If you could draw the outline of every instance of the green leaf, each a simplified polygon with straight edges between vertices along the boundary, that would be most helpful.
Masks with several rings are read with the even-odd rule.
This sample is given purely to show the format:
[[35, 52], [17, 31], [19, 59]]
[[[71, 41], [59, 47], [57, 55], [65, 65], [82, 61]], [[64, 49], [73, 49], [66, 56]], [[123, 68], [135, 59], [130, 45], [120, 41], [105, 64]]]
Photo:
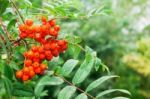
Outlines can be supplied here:
[[104, 76], [98, 79], [93, 82], [86, 88], [86, 92], [88, 92], [99, 86], [106, 81], [113, 78], [117, 77], [119, 77], [115, 75], [113, 76]]
[[95, 61], [95, 65], [94, 66], [96, 71], [98, 71], [99, 68], [101, 64], [101, 59], [100, 59], [96, 57]]
[[32, 87], [28, 85], [21, 83], [17, 82], [13, 84], [13, 91], [12, 92], [13, 96], [26, 97], [30, 97], [34, 95], [34, 93]]
[[101, 63], [102, 69], [104, 72], [105, 70], [109, 73], [110, 73], [109, 68], [103, 63]]
[[7, 92], [8, 98], [8, 99], [12, 99], [12, 94], [11, 94], [13, 87], [12, 89], [12, 84], [10, 80], [8, 78], [4, 77], [3, 76], [3, 80], [6, 92]]
[[62, 68], [62, 75], [67, 76], [69, 76], [72, 71], [78, 63], [79, 61], [78, 60], [70, 59], [68, 60], [64, 63], [64, 64]]
[[10, 65], [13, 69], [17, 70], [21, 69], [19, 65], [18, 67], [18, 64], [14, 61], [12, 61], [9, 63], [9, 67]]
[[41, 98], [43, 96], [47, 96], [48, 94], [48, 90], [45, 90], [41, 93], [40, 94]]
[[23, 53], [21, 53], [17, 51], [17, 52], [14, 53], [14, 59], [17, 61], [23, 61], [24, 60], [24, 56], [21, 54]]
[[81, 51], [81, 49], [77, 46], [76, 46], [73, 44], [69, 43], [68, 45], [70, 46], [68, 47], [69, 49], [70, 54], [73, 55], [74, 58], [77, 59]]
[[16, 18], [12, 18], [14, 19], [10, 20], [9, 24], [7, 26], [7, 30], [10, 30], [14, 25], [15, 27], [16, 22]]
[[63, 83], [63, 80], [62, 79], [58, 77], [53, 77], [45, 76], [41, 78], [35, 87], [35, 88], [34, 92], [36, 96], [39, 96], [42, 91], [44, 87], [44, 86], [49, 85], [59, 85]]
[[[33, 92], [28, 91], [21, 89], [23, 90], [15, 89], [14, 89], [12, 93], [13, 95], [13, 96], [26, 97], [30, 97], [34, 96]], [[25, 88], [24, 87], [24, 89], [25, 89]]]
[[75, 93], [76, 89], [76, 87], [72, 86], [67, 86], [61, 90], [58, 95], [58, 99], [71, 99], [71, 96]]
[[88, 99], [87, 95], [83, 93], [79, 95], [74, 99]]
[[9, 2], [8, 0], [0, 0], [0, 16], [3, 14], [8, 6]]
[[118, 91], [126, 94], [131, 95], [129, 91], [122, 89], [110, 89], [103, 91], [96, 96], [96, 98], [101, 99], [99, 98], [107, 94], [111, 94], [110, 93]]
[[13, 72], [12, 68], [5, 63], [4, 66], [4, 76], [11, 80], [13, 79]]
[[72, 82], [75, 84], [78, 84], [84, 81], [87, 77], [92, 69], [92, 68], [94, 64], [94, 53], [91, 53], [87, 52], [86, 54], [86, 58], [85, 59], [78, 70], [77, 71], [74, 77]]
[[121, 97], [115, 97], [111, 99], [130, 99], [126, 97], [123, 97], [119, 96]]
[[27, 5], [32, 6], [32, 3], [28, 0], [24, 0], [24, 1]]
[[91, 17], [96, 11], [98, 9], [95, 8], [90, 11], [89, 12], [87, 15], [87, 17]]
[[69, 42], [77, 44], [82, 42], [82, 39], [80, 37], [71, 35], [72, 36], [69, 35], [65, 37], [67, 40]]

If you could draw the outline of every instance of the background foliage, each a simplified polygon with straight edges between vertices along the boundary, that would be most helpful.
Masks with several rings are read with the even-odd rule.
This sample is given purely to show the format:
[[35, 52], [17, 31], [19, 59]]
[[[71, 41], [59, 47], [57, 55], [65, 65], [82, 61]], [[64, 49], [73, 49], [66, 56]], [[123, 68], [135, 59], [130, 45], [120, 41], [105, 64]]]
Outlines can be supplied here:
[[[111, 88], [126, 89], [130, 91], [132, 95], [131, 99], [149, 99], [150, 97], [149, 92], [150, 94], [150, 81], [149, 77], [150, 71], [149, 69], [150, 59], [149, 55], [150, 51], [149, 41], [150, 37], [149, 31], [150, 29], [150, 23], [149, 19], [150, 15], [149, 9], [150, 1], [148, 0], [13, 0], [17, 5], [21, 14], [26, 18], [38, 19], [42, 15], [48, 15], [50, 18], [55, 17], [60, 21], [59, 23], [61, 26], [61, 38], [67, 37], [68, 41], [76, 40], [72, 43], [78, 43], [83, 46], [86, 44], [96, 51], [99, 58], [108, 66], [110, 70], [110, 74], [120, 75], [120, 78], [109, 81], [101, 86], [96, 90], [92, 90], [91, 94], [95, 95], [95, 93]], [[17, 37], [18, 33], [16, 21], [15, 21], [18, 17], [20, 22], [22, 20], [17, 16], [16, 16], [9, 1], [5, 0], [0, 0], [0, 15], [2, 18], [5, 25], [7, 25], [7, 28], [13, 38]], [[63, 58], [59, 58], [59, 62], [57, 59], [52, 62], [48, 63], [49, 67], [60, 72], [59, 66], [63, 64], [68, 58], [72, 58], [77, 60], [74, 60], [74, 67], [78, 60], [83, 60], [85, 56], [77, 46], [70, 44], [70, 48], [67, 54], [63, 55], [62, 54]], [[10, 42], [6, 42], [7, 46], [3, 45], [3, 51], [9, 55], [10, 53], [5, 52], [6, 48], [10, 50], [14, 51], [14, 61], [10, 63], [11, 67], [17, 69], [16, 62], [18, 66], [23, 63], [21, 63], [22, 56], [19, 54], [26, 50], [21, 47], [16, 47], [17, 51], [10, 47]], [[82, 89], [85, 89], [89, 83], [90, 83], [94, 80], [99, 78], [98, 72], [102, 76], [108, 73], [101, 70], [105, 67], [103, 66], [96, 71], [92, 70], [91, 74], [85, 82], [77, 86], [82, 86]], [[44, 89], [48, 89], [48, 93], [52, 98], [56, 97], [57, 92], [66, 85], [56, 87], [52, 86], [48, 86]], [[1, 89], [0, 93], [3, 98], [7, 97], [3, 86], [10, 87], [11, 91], [12, 90], [8, 83], [7, 79], [8, 78], [0, 79], [0, 85]], [[7, 66], [3, 69], [5, 62], [1, 60], [0, 69], [1, 73], [6, 69], [10, 74], [6, 76], [11, 79], [13, 78], [11, 74], [12, 71], [7, 68]], [[75, 88], [70, 86], [66, 86], [64, 90], [73, 89], [70, 91], [74, 94]], [[117, 95], [126, 95], [119, 93], [107, 95], [107, 97], [114, 97]], [[71, 81], [71, 77], [76, 73], [73, 71], [71, 76], [66, 78]], [[61, 71], [63, 75], [67, 76], [69, 73]], [[39, 82], [43, 80], [44, 81], [50, 78], [43, 77]], [[75, 80], [77, 79], [76, 75], [72, 82], [81, 82]], [[40, 84], [36, 84], [37, 88], [39, 88]], [[29, 88], [27, 88], [28, 91], [33, 91]], [[73, 34], [77, 36], [71, 38]], [[4, 53], [1, 58], [5, 58]], [[62, 90], [60, 94], [65, 94]], [[43, 91], [42, 96], [46, 95]], [[58, 66], [56, 68], [52, 66], [52, 65]], [[32, 95], [31, 93], [27, 93], [27, 95]], [[31, 86], [35, 84], [31, 82]], [[1, 46], [4, 43], [0, 42]], [[26, 94], [26, 91], [21, 92]], [[7, 83], [3, 83], [5, 80]], [[18, 88], [16, 92], [20, 90]], [[56, 80], [58, 78], [53, 78]], [[86, 97], [85, 95], [81, 97]], [[81, 38], [84, 39], [81, 41]], [[79, 36], [80, 38], [76, 37]], [[44, 84], [47, 85], [47, 83]]]

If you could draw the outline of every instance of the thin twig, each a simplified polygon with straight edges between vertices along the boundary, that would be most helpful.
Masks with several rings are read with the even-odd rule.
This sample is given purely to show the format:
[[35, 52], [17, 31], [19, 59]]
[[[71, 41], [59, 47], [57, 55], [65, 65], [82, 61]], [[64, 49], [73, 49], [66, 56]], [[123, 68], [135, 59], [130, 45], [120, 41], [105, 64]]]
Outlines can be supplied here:
[[69, 42], [67, 42], [78, 47], [83, 51], [86, 52], [86, 50], [81, 46], [75, 43]]
[[89, 17], [85, 16], [80, 16], [75, 18], [67, 17], [69, 16], [65, 16], [61, 17], [56, 17], [52, 19], [87, 19]]
[[8, 32], [5, 25], [3, 24], [2, 19], [0, 16], [0, 24], [5, 32], [9, 40], [11, 39], [11, 37]]
[[[21, 19], [24, 24], [25, 22], [25, 21], [23, 17], [19, 11], [17, 6], [16, 5], [13, 1], [14, 0], [10, 0], [11, 4], [12, 4], [12, 8], [13, 8], [16, 15], [18, 15]], [[19, 38], [18, 37], [18, 41], [17, 39], [14, 43], [18, 42], [23, 41], [24, 44], [27, 49], [28, 49], [28, 45], [26, 40]], [[18, 21], [17, 20], [17, 22], [18, 22]], [[19, 24], [18, 23], [18, 25], [19, 25]]]
[[16, 5], [13, 1], [14, 0], [10, 0], [10, 1], [18, 14], [20, 17], [23, 23], [25, 23], [23, 16], [21, 14], [18, 9]]
[[67, 80], [63, 77], [55, 73], [54, 75], [59, 77], [64, 81], [70, 85], [76, 87], [76, 89], [83, 93], [84, 93], [88, 96], [93, 99], [97, 99], [95, 97], [86, 92], [75, 85]]

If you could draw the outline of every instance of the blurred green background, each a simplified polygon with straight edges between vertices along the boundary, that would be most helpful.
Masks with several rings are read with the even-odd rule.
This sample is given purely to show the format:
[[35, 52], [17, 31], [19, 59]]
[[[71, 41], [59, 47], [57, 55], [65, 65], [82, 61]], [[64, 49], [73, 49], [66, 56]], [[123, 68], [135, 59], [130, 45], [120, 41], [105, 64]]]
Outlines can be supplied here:
[[[62, 19], [60, 23], [62, 27], [61, 33], [65, 33], [72, 34], [80, 36], [83, 40], [85, 44], [86, 44], [92, 48], [97, 51], [98, 55], [107, 66], [109, 67], [111, 74], [115, 74], [120, 76], [120, 78], [116, 80], [112, 81], [110, 86], [114, 88], [121, 88], [126, 89], [130, 91], [132, 95], [131, 99], [150, 99], [150, 0], [62, 0], [63, 4], [62, 6], [52, 2], [58, 1], [62, 2], [60, 0], [15, 0], [22, 14], [27, 18], [32, 18], [41, 14], [45, 14], [54, 17], [70, 17], [70, 19]], [[89, 80], [95, 78], [95, 73], [93, 73]], [[12, 12], [8, 7], [6, 15], [10, 13], [7, 12]], [[6, 20], [11, 18], [7, 16], [2, 17]], [[103, 76], [106, 72], [99, 71]], [[14, 29], [13, 29], [12, 31], [18, 31]], [[83, 17], [86, 15], [86, 18]], [[55, 5], [55, 10], [54, 8]]]

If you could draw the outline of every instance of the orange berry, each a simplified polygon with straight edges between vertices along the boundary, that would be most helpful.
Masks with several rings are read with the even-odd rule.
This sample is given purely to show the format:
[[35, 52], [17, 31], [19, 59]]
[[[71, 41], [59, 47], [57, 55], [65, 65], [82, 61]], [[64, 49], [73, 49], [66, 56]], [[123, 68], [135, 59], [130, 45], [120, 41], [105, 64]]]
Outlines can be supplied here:
[[39, 57], [37, 59], [36, 57], [32, 59], [34, 60], [32, 61], [40, 63], [41, 61]]
[[29, 51], [27, 52], [26, 53], [26, 58], [32, 59], [34, 56], [34, 55], [33, 51]]
[[47, 56], [51, 56], [52, 55], [50, 50], [46, 50], [48, 51], [45, 51], [45, 55]]
[[57, 57], [59, 54], [58, 50], [56, 49], [52, 51], [53, 56]]
[[23, 72], [21, 70], [16, 72], [16, 76], [17, 78], [21, 78], [23, 76]]
[[33, 71], [34, 69], [31, 65], [29, 68], [30, 71]]
[[29, 19], [25, 21], [25, 24], [29, 26], [32, 26], [33, 24], [33, 20], [31, 19]]
[[40, 68], [43, 70], [47, 69], [47, 66], [44, 64], [42, 64], [41, 63]]
[[56, 43], [51, 43], [50, 46], [51, 51], [52, 50], [56, 49], [57, 46]]
[[59, 25], [55, 25], [54, 28], [55, 31], [59, 31], [60, 30], [60, 26]]
[[49, 20], [49, 24], [52, 26], [56, 25], [55, 24], [55, 20], [53, 19], [51, 20]]
[[29, 73], [29, 74], [31, 78], [35, 76], [35, 73], [32, 69]]
[[34, 62], [32, 65], [34, 69], [39, 67], [40, 64], [38, 62]]
[[41, 27], [37, 25], [34, 27], [35, 31], [36, 32], [40, 32], [41, 31]]
[[28, 59], [24, 61], [25, 66], [31, 66], [32, 64], [32, 60]]
[[45, 55], [44, 54], [40, 54], [40, 59], [42, 59], [42, 61], [45, 57]]
[[50, 49], [50, 45], [51, 44], [47, 43], [45, 44], [44, 45], [44, 49], [49, 50]]
[[19, 37], [22, 39], [27, 37], [27, 34], [26, 33], [22, 33], [18, 35], [20, 36]]
[[29, 80], [29, 75], [23, 75], [22, 78], [23, 81], [25, 81]]
[[38, 74], [41, 72], [41, 69], [42, 68], [38, 67], [35, 69], [35, 73]]
[[65, 41], [63, 40], [58, 40], [57, 44], [61, 46], [65, 44]]
[[36, 39], [40, 39], [41, 38], [41, 34], [40, 33], [36, 33], [34, 37]]
[[44, 16], [41, 17], [42, 22], [46, 22], [47, 20], [48, 19]]
[[40, 46], [39, 48], [38, 46], [38, 51], [39, 53], [43, 53], [44, 52], [44, 48]]
[[30, 70], [29, 69], [28, 67], [24, 67], [23, 69], [23, 73], [26, 74], [28, 74]]
[[49, 61], [52, 60], [53, 56], [51, 55], [47, 56], [46, 55], [46, 59]]
[[27, 28], [25, 24], [21, 24], [20, 26], [19, 24], [19, 30], [23, 32], [26, 31]]

